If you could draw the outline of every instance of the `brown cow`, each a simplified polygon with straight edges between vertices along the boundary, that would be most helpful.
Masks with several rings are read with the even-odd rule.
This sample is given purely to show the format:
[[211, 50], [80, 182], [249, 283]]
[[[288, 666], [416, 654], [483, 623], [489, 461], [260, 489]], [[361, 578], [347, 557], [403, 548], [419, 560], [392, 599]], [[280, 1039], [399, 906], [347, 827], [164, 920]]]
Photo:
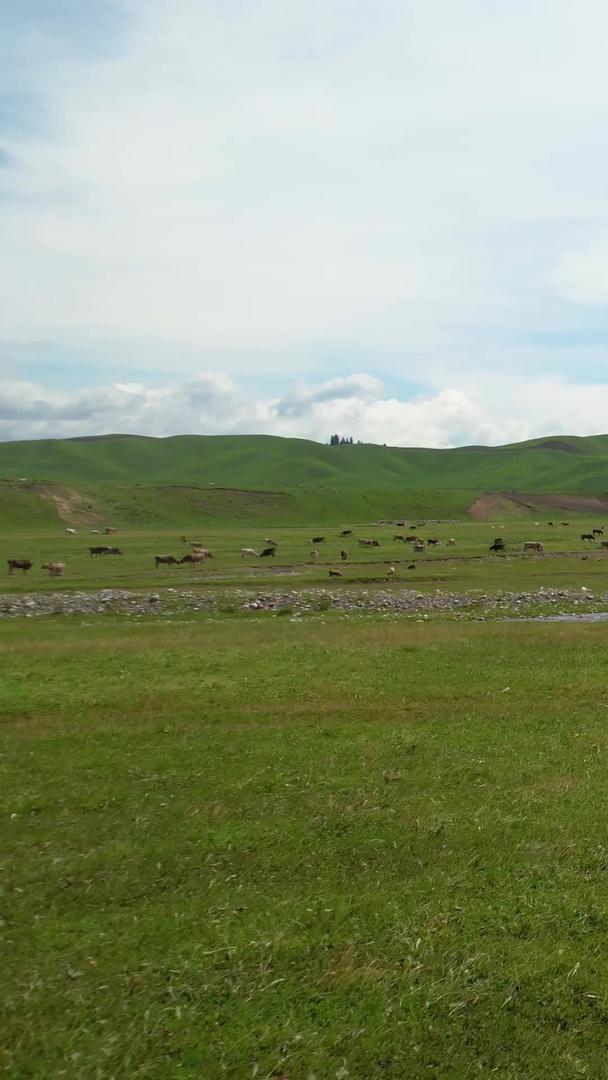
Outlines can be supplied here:
[[12, 574], [15, 569], [20, 569], [24, 573], [30, 570], [33, 564], [30, 560], [24, 559], [7, 559], [9, 574]]

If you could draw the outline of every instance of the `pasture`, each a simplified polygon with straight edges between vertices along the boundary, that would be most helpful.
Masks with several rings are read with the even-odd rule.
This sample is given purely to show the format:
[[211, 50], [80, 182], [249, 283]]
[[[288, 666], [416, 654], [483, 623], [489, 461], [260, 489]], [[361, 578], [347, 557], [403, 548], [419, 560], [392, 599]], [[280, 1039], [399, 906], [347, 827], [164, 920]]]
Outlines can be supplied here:
[[[344, 524], [354, 535], [341, 538], [339, 526], [278, 527], [270, 529], [261, 525], [213, 525], [151, 530], [121, 529], [110, 538], [79, 529], [77, 535], [68, 535], [60, 522], [54, 528], [25, 529], [0, 536], [0, 556], [4, 577], [1, 591], [28, 591], [32, 589], [161, 588], [196, 585], [202, 589], [241, 587], [255, 588], [281, 583], [296, 587], [327, 585], [330, 569], [339, 569], [344, 577], [332, 579], [332, 587], [381, 584], [396, 588], [463, 590], [489, 590], [567, 586], [605, 587], [608, 552], [601, 549], [601, 534], [595, 542], [581, 541], [580, 535], [602, 527], [602, 521], [574, 518], [568, 527], [550, 527], [546, 521], [475, 522], [470, 520], [427, 524], [412, 530], [426, 539], [438, 539], [441, 545], [416, 553], [411, 545], [394, 539], [395, 534], [408, 534], [410, 529], [383, 524]], [[175, 566], [155, 568], [154, 555], [170, 554], [179, 559], [192, 549], [181, 537], [200, 541], [215, 557], [195, 567]], [[267, 539], [277, 542], [275, 558], [241, 557], [243, 547], [263, 551]], [[34, 567], [26, 574], [5, 572], [8, 558], [30, 558]], [[89, 547], [101, 544], [118, 545], [123, 555], [90, 557]], [[64, 577], [50, 579], [40, 565], [59, 560], [67, 565]], [[493, 554], [488, 549], [497, 535], [506, 538], [506, 552]], [[540, 539], [546, 553], [523, 552], [524, 543]], [[371, 548], [359, 546], [358, 538], [375, 538], [380, 546]], [[312, 537], [322, 535], [325, 541], [312, 545]], [[349, 552], [346, 562], [339, 557], [342, 548]], [[386, 573], [392, 565], [396, 572], [390, 581]], [[313, 546], [318, 551], [318, 559], [310, 557]], [[448, 546], [448, 539], [455, 538], [455, 547]]]
[[252, 616], [130, 621], [114, 617], [0, 621], [2, 737], [1, 775], [3, 899], [2, 1066], [6, 1077], [279, 1077], [285, 1080], [497, 1076], [506, 1078], [605, 1077], [608, 968], [605, 950], [607, 845], [604, 798], [608, 778], [606, 630], [603, 626], [411, 624], [315, 615], [306, 620]]

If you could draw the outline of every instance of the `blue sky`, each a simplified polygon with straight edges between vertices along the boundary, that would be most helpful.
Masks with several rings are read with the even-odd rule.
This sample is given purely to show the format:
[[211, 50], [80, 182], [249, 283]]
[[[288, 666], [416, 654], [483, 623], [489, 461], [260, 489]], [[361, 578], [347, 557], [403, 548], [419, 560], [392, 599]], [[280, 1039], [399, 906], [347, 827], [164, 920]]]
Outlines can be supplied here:
[[500, 443], [557, 431], [584, 434], [608, 430], [608, 155], [604, 135], [608, 110], [608, 8], [597, 0], [510, 0], [384, 0], [357, 4], [350, 0], [207, 0], [95, 0], [7, 0], [0, 11], [0, 439], [132, 431], [150, 434], [257, 431], [323, 439], [336, 430], [365, 440], [406, 444]]

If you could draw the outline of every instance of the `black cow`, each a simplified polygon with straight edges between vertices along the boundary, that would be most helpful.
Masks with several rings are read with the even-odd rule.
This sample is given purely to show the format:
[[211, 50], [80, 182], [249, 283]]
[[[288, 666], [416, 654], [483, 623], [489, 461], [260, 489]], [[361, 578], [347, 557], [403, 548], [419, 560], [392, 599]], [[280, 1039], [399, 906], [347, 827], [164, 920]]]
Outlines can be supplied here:
[[259, 557], [275, 557], [275, 548], [270, 547], [262, 550]]
[[489, 550], [494, 552], [505, 551], [506, 547], [505, 541], [499, 538], [494, 541], [494, 543], [490, 546]]
[[345, 529], [340, 532], [340, 536], [344, 537], [347, 536], [352, 535], [352, 530], [350, 529]]
[[155, 564], [157, 570], [160, 565], [173, 565], [178, 563], [178, 560], [173, 556], [168, 554], [166, 555], [155, 555]]
[[313, 537], [311, 542], [313, 545], [319, 543], [324, 542], [325, 538], [324, 536], [320, 536], [316, 537]]
[[604, 534], [604, 529], [602, 528], [593, 528], [593, 535], [595, 536]]
[[15, 569], [20, 569], [24, 573], [30, 570], [33, 564], [32, 561], [25, 559], [7, 559], [9, 574], [12, 574]]
[[595, 539], [594, 535], [590, 533], [585, 533], [587, 534], [581, 534], [580, 538], [582, 542], [587, 540], [588, 541], [594, 542], [596, 540]]
[[89, 547], [90, 557], [102, 555], [107, 553], [109, 549], [106, 545], [102, 545], [104, 546], [99, 546]]
[[119, 548], [115, 547], [107, 547], [102, 554], [115, 556], [122, 556], [123, 554]]

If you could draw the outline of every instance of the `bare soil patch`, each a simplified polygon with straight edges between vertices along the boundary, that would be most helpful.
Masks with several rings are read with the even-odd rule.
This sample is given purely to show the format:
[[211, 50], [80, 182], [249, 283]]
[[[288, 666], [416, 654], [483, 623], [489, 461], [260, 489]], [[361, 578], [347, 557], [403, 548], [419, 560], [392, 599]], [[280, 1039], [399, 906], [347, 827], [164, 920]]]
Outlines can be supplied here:
[[603, 495], [556, 493], [528, 493], [511, 492], [507, 493], [483, 493], [468, 509], [469, 516], [478, 521], [490, 520], [499, 517], [507, 518], [513, 511], [513, 507], [531, 511], [554, 511], [599, 514], [608, 514], [608, 495]]

